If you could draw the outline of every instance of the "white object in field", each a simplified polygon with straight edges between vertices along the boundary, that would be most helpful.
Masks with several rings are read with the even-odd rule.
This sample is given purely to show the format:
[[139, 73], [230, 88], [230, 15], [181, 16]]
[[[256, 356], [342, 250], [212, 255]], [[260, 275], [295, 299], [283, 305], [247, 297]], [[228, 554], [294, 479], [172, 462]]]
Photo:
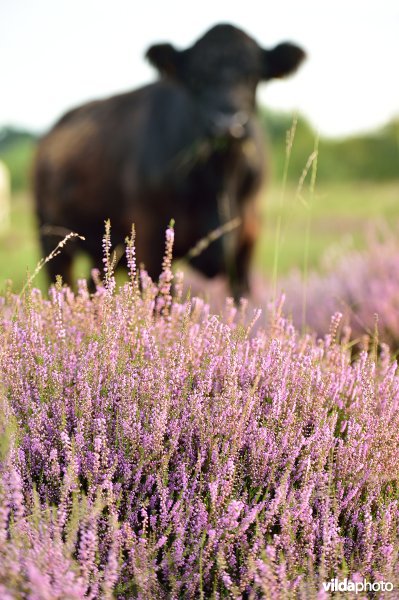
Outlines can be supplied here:
[[10, 225], [10, 214], [11, 194], [10, 175], [8, 167], [0, 160], [0, 234], [1, 234], [7, 231]]

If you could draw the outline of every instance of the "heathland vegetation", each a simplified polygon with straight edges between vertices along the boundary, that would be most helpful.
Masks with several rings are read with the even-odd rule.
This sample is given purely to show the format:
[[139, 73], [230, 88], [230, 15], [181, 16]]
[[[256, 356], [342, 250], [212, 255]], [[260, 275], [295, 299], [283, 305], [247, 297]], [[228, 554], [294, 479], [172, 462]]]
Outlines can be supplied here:
[[130, 279], [119, 290], [113, 277], [109, 235], [104, 236], [105, 280], [98, 280], [95, 295], [89, 295], [85, 280], [80, 280], [76, 294], [58, 282], [46, 297], [28, 286], [22, 295], [5, 294], [0, 301], [1, 336], [0, 369], [2, 383], [0, 431], [0, 597], [5, 598], [178, 598], [319, 599], [328, 597], [323, 588], [334, 578], [398, 589], [399, 581], [399, 454], [399, 376], [389, 349], [375, 338], [368, 348], [351, 355], [350, 330], [341, 330], [339, 313], [332, 316], [329, 330], [320, 338], [299, 334], [282, 313], [282, 305], [269, 306], [266, 326], [255, 330], [262, 315], [242, 302], [237, 309], [229, 299], [220, 315], [213, 314], [202, 300], [182, 297], [182, 275], [171, 271], [173, 229], [168, 228], [163, 272], [157, 285], [136, 268], [133, 239], [127, 246]]
[[[162, 274], [156, 283], [135, 264], [134, 235], [127, 245], [129, 276], [121, 285], [115, 280], [109, 232], [103, 238], [105, 278], [94, 272], [96, 291], [90, 295], [85, 278], [72, 291], [59, 281], [49, 289], [42, 271], [33, 277], [39, 257], [33, 211], [28, 189], [28, 165], [36, 144], [32, 134], [9, 130], [0, 135], [0, 156], [10, 167], [14, 189], [11, 230], [0, 238], [0, 275], [5, 282], [0, 300], [0, 598], [142, 598], [249, 598], [326, 600], [326, 587], [333, 580], [386, 585], [399, 589], [399, 379], [395, 354], [399, 346], [399, 244], [393, 223], [399, 216], [398, 121], [375, 133], [344, 141], [319, 140], [316, 172], [315, 133], [299, 118], [287, 167], [286, 138], [292, 119], [264, 113], [273, 153], [274, 183], [264, 206], [265, 230], [258, 248], [254, 280], [255, 301], [263, 312], [244, 301], [237, 307], [220, 292], [211, 307], [193, 292], [187, 297], [182, 273], [170, 270], [174, 233], [169, 226]], [[377, 231], [367, 237], [364, 230], [384, 218]]]

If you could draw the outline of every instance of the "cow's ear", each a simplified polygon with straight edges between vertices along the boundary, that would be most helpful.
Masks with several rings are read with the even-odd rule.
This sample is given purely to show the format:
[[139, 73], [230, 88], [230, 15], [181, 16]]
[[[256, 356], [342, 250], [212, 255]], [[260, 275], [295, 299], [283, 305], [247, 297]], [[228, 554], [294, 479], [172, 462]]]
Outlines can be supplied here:
[[306, 54], [303, 49], [291, 43], [287, 42], [278, 45], [272, 49], [263, 51], [263, 79], [282, 78], [296, 71], [299, 66], [306, 56]]
[[182, 52], [176, 49], [171, 44], [165, 43], [151, 46], [146, 53], [146, 57], [152, 65], [156, 67], [161, 74], [173, 77], [177, 77], [179, 73], [181, 64], [181, 58]]

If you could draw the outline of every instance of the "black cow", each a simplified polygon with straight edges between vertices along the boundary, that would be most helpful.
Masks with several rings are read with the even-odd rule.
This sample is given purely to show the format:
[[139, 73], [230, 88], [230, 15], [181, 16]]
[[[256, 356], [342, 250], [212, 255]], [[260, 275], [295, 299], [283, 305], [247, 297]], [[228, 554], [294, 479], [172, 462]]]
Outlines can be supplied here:
[[[302, 49], [290, 43], [283, 43], [270, 50], [263, 49], [250, 37], [235, 27], [225, 24], [215, 26], [190, 48], [181, 51], [168, 44], [153, 45], [146, 55], [162, 76], [159, 81], [137, 90], [83, 105], [65, 114], [40, 142], [34, 170], [34, 186], [43, 253], [47, 256], [53, 248], [60, 228], [73, 230], [85, 236], [86, 240], [81, 247], [91, 256], [96, 266], [102, 265], [101, 239], [106, 218], [111, 219], [113, 243], [123, 243], [134, 221], [137, 228], [136, 250], [138, 261], [143, 262], [153, 279], [160, 272], [164, 248], [164, 231], [171, 217], [176, 220], [174, 257], [184, 257], [199, 240], [228, 222], [240, 223], [233, 231], [216, 239], [191, 260], [192, 265], [208, 277], [227, 273], [232, 292], [236, 298], [249, 292], [248, 277], [250, 260], [258, 229], [258, 220], [255, 199], [263, 178], [265, 164], [261, 131], [255, 117], [255, 95], [259, 81], [283, 77], [296, 69], [305, 55]], [[58, 257], [48, 263], [50, 277], [61, 274], [64, 281], [70, 284], [72, 259], [80, 245], [71, 243]]]

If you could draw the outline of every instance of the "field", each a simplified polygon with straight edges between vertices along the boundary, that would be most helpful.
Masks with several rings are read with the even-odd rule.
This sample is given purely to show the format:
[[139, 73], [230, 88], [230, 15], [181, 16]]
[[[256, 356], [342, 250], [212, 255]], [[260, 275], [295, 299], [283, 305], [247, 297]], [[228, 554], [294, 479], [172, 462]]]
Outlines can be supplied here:
[[[277, 184], [264, 194], [262, 208], [262, 232], [256, 252], [254, 270], [270, 281], [276, 268], [278, 276], [286, 275], [292, 268], [307, 269], [319, 269], [322, 255], [333, 246], [343, 252], [351, 248], [360, 248], [365, 246], [365, 234], [371, 226], [385, 221], [392, 226], [399, 220], [399, 182], [375, 183], [364, 183], [355, 182], [342, 184], [323, 184], [316, 187], [313, 198], [305, 185], [298, 196], [296, 186], [289, 184], [284, 192]], [[12, 279], [14, 290], [19, 291], [26, 280], [27, 272], [32, 273], [41, 257], [37, 238], [35, 218], [30, 195], [26, 192], [18, 192], [13, 199], [10, 231], [0, 238], [0, 289], [4, 289], [5, 280]], [[87, 275], [89, 264], [83, 257], [77, 262], [76, 277]], [[45, 274], [41, 272], [35, 280], [35, 285], [44, 290], [48, 287]], [[281, 227], [280, 238], [276, 240], [278, 221]]]
[[2, 343], [0, 350], [0, 369], [3, 394], [0, 399], [0, 597], [9, 600], [16, 598], [193, 599], [328, 599], [333, 580], [350, 585], [346, 598], [368, 598], [368, 590], [395, 590], [390, 597], [397, 598], [399, 565], [399, 454], [399, 380], [396, 363], [385, 345], [351, 355], [348, 332], [339, 337], [340, 315], [333, 315], [328, 332], [321, 339], [299, 334], [277, 306], [269, 308], [267, 329], [254, 330], [260, 313], [227, 301], [221, 315], [213, 315], [201, 299], [183, 300], [180, 275], [172, 292], [171, 259], [174, 233], [168, 228], [163, 272], [156, 286], [142, 272], [140, 292], [133, 240], [127, 247], [130, 281], [117, 290], [110, 263], [110, 239], [104, 238], [107, 275], [92, 297], [82, 281], [76, 294], [58, 284], [51, 289], [48, 300], [35, 288], [20, 297], [8, 292], [0, 304]]
[[[153, 283], [136, 265], [133, 239], [126, 247], [130, 273], [116, 280], [110, 263], [111, 239], [107, 233], [103, 241], [107, 270], [92, 296], [82, 280], [74, 291], [58, 283], [49, 290], [43, 270], [29, 286], [24, 285], [40, 260], [32, 198], [22, 184], [12, 199], [11, 229], [0, 238], [0, 378], [0, 599], [162, 599], [329, 600], [334, 582], [349, 586], [345, 599], [376, 597], [385, 588], [387, 598], [399, 599], [399, 377], [395, 357], [399, 348], [399, 181], [321, 181], [311, 190], [307, 178], [302, 186], [288, 178], [286, 186], [274, 184], [262, 198], [262, 230], [254, 262], [254, 301], [236, 306], [217, 285], [211, 306], [195, 295], [195, 276], [190, 299], [185, 295], [183, 275], [171, 269], [174, 230], [167, 228], [165, 258], [159, 282]], [[75, 271], [76, 277], [88, 276], [89, 262], [80, 256]]]

